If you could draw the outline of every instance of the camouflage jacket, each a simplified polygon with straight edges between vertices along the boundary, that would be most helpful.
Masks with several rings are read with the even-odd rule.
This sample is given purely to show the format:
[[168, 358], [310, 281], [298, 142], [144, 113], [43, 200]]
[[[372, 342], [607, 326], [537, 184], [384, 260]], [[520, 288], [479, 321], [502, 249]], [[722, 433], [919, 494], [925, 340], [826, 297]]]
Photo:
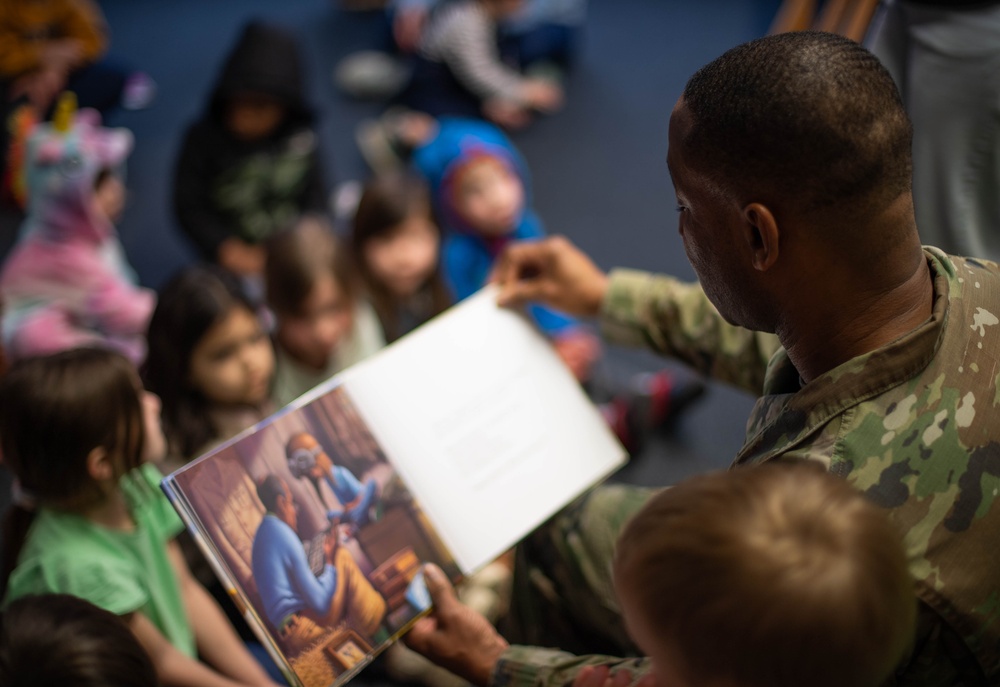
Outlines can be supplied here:
[[[602, 317], [603, 333], [614, 342], [639, 345], [683, 359], [700, 370], [760, 395], [747, 424], [747, 439], [734, 463], [757, 463], [781, 456], [822, 461], [833, 473], [844, 476], [886, 509], [902, 530], [921, 605], [915, 653], [895, 678], [895, 685], [1000, 685], [1000, 438], [1000, 363], [1000, 267], [992, 263], [947, 256], [933, 248], [926, 250], [934, 287], [933, 316], [917, 329], [882, 348], [852, 360], [804, 385], [775, 337], [732, 327], [721, 318], [699, 287], [668, 278], [627, 271], [614, 272]], [[583, 664], [611, 664], [644, 673], [649, 662], [596, 656], [578, 657], [551, 650], [512, 646], [494, 671], [494, 685], [565, 685]]]

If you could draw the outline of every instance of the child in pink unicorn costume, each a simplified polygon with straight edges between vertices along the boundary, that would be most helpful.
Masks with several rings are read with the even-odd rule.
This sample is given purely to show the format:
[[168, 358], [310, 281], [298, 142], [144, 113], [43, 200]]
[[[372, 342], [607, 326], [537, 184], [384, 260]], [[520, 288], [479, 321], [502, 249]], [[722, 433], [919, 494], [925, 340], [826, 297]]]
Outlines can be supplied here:
[[129, 130], [104, 128], [96, 111], [84, 109], [77, 114], [71, 97], [60, 104], [52, 124], [39, 124], [29, 138], [25, 172], [28, 192], [28, 212], [17, 243], [0, 271], [0, 296], [4, 304], [2, 340], [12, 358], [49, 353], [83, 345], [105, 344], [120, 351], [137, 363], [145, 357], [145, 331], [155, 303], [154, 292], [137, 286], [135, 274], [127, 263], [113, 223], [124, 205], [123, 165], [134, 141]]

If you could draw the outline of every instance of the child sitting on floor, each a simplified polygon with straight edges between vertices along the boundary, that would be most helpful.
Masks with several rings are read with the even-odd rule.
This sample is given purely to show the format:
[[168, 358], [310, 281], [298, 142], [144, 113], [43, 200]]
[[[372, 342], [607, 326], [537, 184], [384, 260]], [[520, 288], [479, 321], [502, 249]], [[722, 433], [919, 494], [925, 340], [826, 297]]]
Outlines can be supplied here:
[[[881, 687], [910, 652], [916, 629], [917, 600], [901, 536], [882, 510], [844, 480], [827, 472], [821, 464], [805, 461], [778, 461], [698, 476], [655, 494], [635, 515], [618, 536], [612, 577], [626, 628], [648, 659], [576, 656], [556, 650], [536, 649], [534, 681], [573, 682], [574, 687], [837, 687]], [[481, 686], [496, 678], [495, 663], [508, 648], [506, 641], [482, 618], [460, 604], [442, 570], [428, 564], [424, 573], [436, 610], [416, 623], [406, 638], [408, 645]]]
[[[486, 284], [497, 255], [511, 241], [537, 239], [546, 235], [541, 221], [532, 208], [527, 163], [506, 136], [497, 128], [484, 122], [443, 117], [435, 123], [429, 136], [413, 151], [414, 168], [429, 182], [435, 210], [446, 236], [442, 249], [442, 265], [445, 278], [456, 298], [460, 300], [470, 296]], [[599, 345], [595, 337], [574, 319], [541, 306], [530, 306], [529, 313], [539, 327], [552, 341], [562, 357], [581, 381], [589, 378], [591, 366], [598, 356]]]
[[516, 128], [526, 126], [537, 112], [552, 112], [562, 105], [563, 95], [561, 87], [552, 80], [527, 76], [501, 59], [497, 22], [512, 15], [521, 8], [522, 0], [459, 0], [442, 4], [431, 12], [419, 42], [412, 79], [401, 99], [410, 108], [435, 116], [485, 117], [502, 126]]
[[355, 214], [351, 239], [354, 258], [368, 294], [377, 313], [387, 342], [392, 342], [443, 311], [452, 304], [452, 297], [445, 284], [439, 265], [441, 232], [433, 217], [428, 187], [421, 178], [411, 173], [397, 173], [375, 178], [365, 186]]
[[[445, 234], [441, 260], [446, 280], [457, 299], [464, 299], [485, 285], [499, 253], [509, 242], [539, 239], [545, 235], [544, 227], [532, 207], [528, 165], [504, 133], [486, 122], [449, 118], [434, 120], [414, 114], [407, 125], [410, 131], [421, 136], [412, 153], [413, 167], [429, 181], [435, 210]], [[624, 390], [614, 389], [615, 384], [596, 379], [592, 369], [601, 352], [597, 338], [577, 320], [542, 306], [529, 306], [528, 313], [549, 339], [572, 372], [601, 401], [612, 398], [602, 409], [624, 445], [635, 453], [648, 431], [663, 424], [704, 392], [704, 384], [696, 378], [679, 376], [666, 370], [634, 377]]]
[[162, 398], [164, 428], [169, 448], [165, 471], [173, 470], [268, 416], [273, 409], [269, 396], [274, 370], [274, 356], [270, 340], [252, 305], [235, 277], [216, 267], [192, 267], [183, 271], [164, 287], [149, 326], [149, 354], [143, 374], [147, 387]]
[[379, 350], [385, 343], [375, 312], [362, 296], [349, 250], [341, 246], [328, 222], [320, 216], [305, 217], [291, 230], [278, 234], [268, 242], [265, 278], [267, 302], [276, 317], [275, 339], [276, 369], [272, 397], [279, 406], [285, 405], [342, 370]]
[[[900, 536], [883, 512], [849, 484], [812, 462], [778, 462], [692, 478], [653, 497], [624, 529], [617, 542], [614, 569], [615, 587], [630, 634], [649, 658], [656, 684], [684, 687], [725, 684], [740, 687], [880, 687], [909, 652], [915, 632], [916, 598]], [[608, 674], [600, 670], [578, 679], [575, 687], [590, 687]]]
[[160, 488], [161, 475], [149, 462], [165, 451], [157, 397], [143, 390], [134, 368], [125, 358], [108, 350], [83, 348], [20, 361], [0, 381], [0, 443], [5, 465], [9, 466], [22, 487], [18, 503], [8, 515], [4, 541], [4, 604], [29, 595], [60, 593], [75, 595], [124, 618], [153, 663], [160, 685], [274, 685], [240, 640], [217, 605], [189, 571], [174, 540], [184, 526]]
[[302, 61], [296, 37], [282, 28], [259, 21], [249, 22], [227, 59], [202, 117], [188, 129], [174, 175], [174, 206], [180, 226], [198, 248], [202, 257], [256, 283], [263, 273], [265, 254], [262, 242], [305, 212], [323, 212], [327, 199], [313, 110], [307, 101]]
[[0, 291], [4, 293], [3, 342], [12, 359], [89, 344], [111, 345], [137, 363], [145, 356], [145, 330], [156, 300], [152, 292], [138, 286], [136, 278], [126, 260], [114, 226], [125, 204], [123, 172], [125, 160], [132, 148], [133, 136], [128, 130], [101, 127], [99, 115], [93, 110], [75, 111], [73, 94], [65, 94], [53, 123], [38, 125], [29, 137], [26, 173], [30, 206], [17, 244], [7, 258], [0, 274]]

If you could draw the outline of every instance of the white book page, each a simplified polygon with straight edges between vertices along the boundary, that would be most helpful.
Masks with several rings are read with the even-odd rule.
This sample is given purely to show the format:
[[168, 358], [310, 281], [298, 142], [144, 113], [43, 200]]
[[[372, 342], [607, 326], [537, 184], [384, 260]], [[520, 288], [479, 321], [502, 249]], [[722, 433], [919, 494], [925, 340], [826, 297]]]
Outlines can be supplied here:
[[418, 501], [465, 574], [475, 571], [515, 544], [562, 507], [623, 464], [627, 454], [546, 339], [518, 313], [497, 307], [495, 289], [488, 287], [410, 335], [344, 373], [343, 384], [388, 457]]

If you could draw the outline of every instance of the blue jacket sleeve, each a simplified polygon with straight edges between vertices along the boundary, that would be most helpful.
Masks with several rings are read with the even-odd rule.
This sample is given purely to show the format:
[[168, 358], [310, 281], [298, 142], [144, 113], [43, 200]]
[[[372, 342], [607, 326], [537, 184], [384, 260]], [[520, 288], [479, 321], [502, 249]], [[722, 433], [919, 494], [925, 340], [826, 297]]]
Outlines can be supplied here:
[[442, 259], [444, 277], [456, 300], [462, 300], [470, 296], [484, 286], [492, 266], [492, 261], [488, 253], [479, 246], [477, 239], [463, 235], [452, 235], [445, 240]]
[[337, 588], [337, 570], [328, 563], [321, 574], [317, 577], [311, 570], [303, 547], [291, 527], [281, 529], [282, 534], [285, 539], [283, 543], [287, 550], [290, 582], [302, 601], [311, 609], [318, 614], [325, 614], [329, 609]]

